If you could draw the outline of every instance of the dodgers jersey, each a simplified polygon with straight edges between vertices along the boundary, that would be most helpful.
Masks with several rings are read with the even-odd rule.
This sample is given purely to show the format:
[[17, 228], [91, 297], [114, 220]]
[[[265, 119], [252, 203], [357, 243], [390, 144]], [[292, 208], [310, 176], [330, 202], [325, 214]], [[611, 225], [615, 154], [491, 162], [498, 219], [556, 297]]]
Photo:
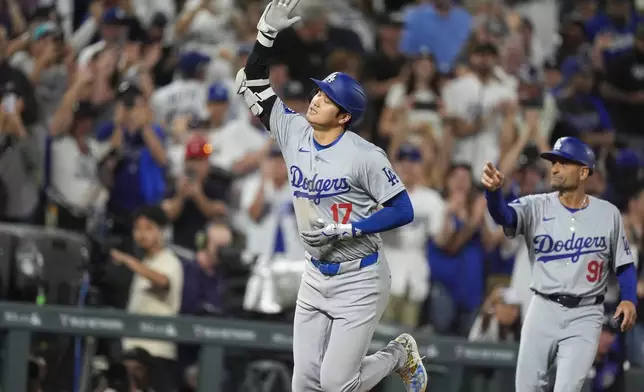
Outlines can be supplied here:
[[207, 84], [196, 80], [175, 80], [170, 84], [159, 89], [152, 95], [151, 101], [151, 105], [156, 115], [156, 121], [165, 124], [171, 124], [175, 116], [186, 115], [191, 117], [204, 118], [208, 118], [207, 105]]
[[543, 294], [557, 294], [583, 297], [603, 295], [606, 291], [610, 271], [616, 271], [618, 267], [634, 262], [619, 210], [609, 202], [590, 196], [588, 204], [586, 208], [572, 212], [561, 204], [557, 192], [525, 196], [510, 203], [517, 213], [518, 221], [516, 230], [504, 230], [511, 239], [516, 233], [524, 236], [532, 266], [532, 278], [531, 289]]
[[[319, 217], [326, 223], [335, 222], [347, 224], [363, 220], [375, 212], [380, 205], [405, 189], [383, 150], [350, 131], [346, 131], [331, 145], [318, 151], [313, 141], [313, 129], [306, 119], [289, 108], [278, 98], [271, 109], [270, 120], [270, 131], [282, 152], [288, 169], [289, 180], [293, 193], [293, 200], [298, 228], [300, 232], [312, 229], [312, 225]], [[342, 262], [364, 257], [377, 251], [383, 246], [379, 234], [370, 234], [335, 242], [318, 248], [305, 245], [306, 251], [315, 258], [330, 262]]]

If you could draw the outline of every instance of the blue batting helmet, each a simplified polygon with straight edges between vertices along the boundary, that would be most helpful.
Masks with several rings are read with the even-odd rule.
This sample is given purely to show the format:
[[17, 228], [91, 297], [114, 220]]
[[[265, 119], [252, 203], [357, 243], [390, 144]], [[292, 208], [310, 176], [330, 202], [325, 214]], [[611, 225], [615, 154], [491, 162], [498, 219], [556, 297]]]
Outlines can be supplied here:
[[361, 121], [366, 109], [367, 101], [366, 95], [362, 87], [353, 77], [341, 72], [334, 72], [328, 76], [323, 80], [311, 79], [318, 87], [322, 91], [338, 106], [351, 115], [351, 118], [347, 126], [355, 125]]
[[541, 157], [552, 162], [558, 159], [564, 159], [588, 167], [591, 175], [593, 173], [595, 162], [595, 155], [591, 148], [579, 139], [572, 137], [562, 137], [556, 141], [552, 151], [542, 153]]

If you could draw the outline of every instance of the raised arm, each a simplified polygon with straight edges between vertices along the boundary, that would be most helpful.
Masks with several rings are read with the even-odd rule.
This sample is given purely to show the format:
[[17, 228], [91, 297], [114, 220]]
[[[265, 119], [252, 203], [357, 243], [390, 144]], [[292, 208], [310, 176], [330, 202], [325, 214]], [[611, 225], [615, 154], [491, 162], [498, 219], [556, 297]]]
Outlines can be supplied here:
[[236, 77], [236, 82], [237, 93], [243, 96], [245, 102], [250, 109], [253, 115], [258, 116], [266, 127], [271, 131], [271, 125], [270, 116], [277, 97], [270, 84], [269, 78], [270, 74], [269, 60], [271, 48], [278, 33], [299, 21], [301, 17], [288, 17], [300, 0], [272, 0], [266, 8], [257, 25], [258, 35], [252, 50], [248, 57], [245, 68], [240, 69]]

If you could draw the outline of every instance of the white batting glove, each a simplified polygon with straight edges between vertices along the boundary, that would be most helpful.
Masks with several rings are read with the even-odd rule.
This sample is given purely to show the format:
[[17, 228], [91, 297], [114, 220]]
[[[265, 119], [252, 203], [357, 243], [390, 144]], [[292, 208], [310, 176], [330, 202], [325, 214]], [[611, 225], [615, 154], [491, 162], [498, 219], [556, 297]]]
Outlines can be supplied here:
[[299, 0], [272, 0], [266, 8], [257, 25], [257, 29], [259, 32], [258, 39], [262, 33], [273, 39], [277, 36], [277, 33], [288, 28], [302, 19], [298, 16], [289, 18], [290, 13], [292, 12], [299, 2]]
[[337, 240], [342, 240], [354, 237], [355, 233], [352, 224], [337, 224], [339, 223], [326, 224], [320, 218], [314, 225], [314, 230], [301, 232], [301, 240], [306, 244], [313, 247], [321, 247]]

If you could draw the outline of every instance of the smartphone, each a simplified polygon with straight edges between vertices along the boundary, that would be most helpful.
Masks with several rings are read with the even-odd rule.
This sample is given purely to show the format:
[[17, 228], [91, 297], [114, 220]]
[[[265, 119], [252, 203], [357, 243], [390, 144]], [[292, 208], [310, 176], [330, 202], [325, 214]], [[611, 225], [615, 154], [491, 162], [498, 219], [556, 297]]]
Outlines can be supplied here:
[[12, 113], [15, 111], [16, 107], [16, 103], [17, 99], [15, 94], [11, 93], [10, 93], [6, 95], [5, 95], [2, 100], [2, 105], [5, 111], [5, 112]]

